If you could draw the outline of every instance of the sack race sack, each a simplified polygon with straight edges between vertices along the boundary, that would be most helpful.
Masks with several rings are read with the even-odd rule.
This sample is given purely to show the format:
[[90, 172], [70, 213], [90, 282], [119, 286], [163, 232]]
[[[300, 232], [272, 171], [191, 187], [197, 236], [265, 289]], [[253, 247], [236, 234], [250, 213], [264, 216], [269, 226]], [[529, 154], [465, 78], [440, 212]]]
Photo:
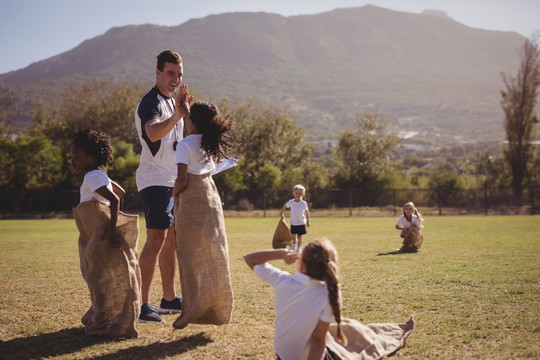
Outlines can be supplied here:
[[419, 227], [413, 225], [403, 231], [403, 245], [400, 251], [405, 252], [417, 252], [421, 248], [423, 241], [423, 235], [422, 235]]
[[119, 338], [131, 338], [139, 337], [135, 325], [139, 317], [141, 305], [141, 277], [137, 254], [139, 216], [119, 212], [116, 231], [116, 239], [120, 242], [120, 247], [115, 247], [109, 233], [110, 215], [110, 207], [94, 199], [80, 204], [72, 211], [80, 234], [78, 243], [81, 271], [90, 291], [91, 306], [81, 320], [85, 327], [85, 334], [99, 336]]
[[348, 340], [346, 347], [337, 340], [337, 323], [332, 323], [326, 336], [326, 345], [334, 354], [334, 360], [372, 360], [384, 358], [394, 353], [405, 345], [407, 339], [414, 329], [414, 321], [412, 318], [405, 323], [400, 324], [396, 323], [384, 323], [364, 325], [357, 320], [343, 318], [340, 324], [341, 328]]
[[286, 248], [287, 246], [291, 246], [292, 242], [291, 238], [290, 229], [287, 223], [282, 216], [279, 221], [273, 236], [272, 245], [274, 249], [282, 248]]
[[233, 294], [230, 275], [228, 247], [225, 225], [220, 197], [211, 175], [196, 175], [188, 174], [187, 186], [175, 201], [174, 208], [174, 223], [175, 243], [181, 284], [182, 298], [182, 312], [172, 326], [177, 329], [182, 329], [190, 323], [220, 325], [229, 323], [232, 317], [233, 305]]

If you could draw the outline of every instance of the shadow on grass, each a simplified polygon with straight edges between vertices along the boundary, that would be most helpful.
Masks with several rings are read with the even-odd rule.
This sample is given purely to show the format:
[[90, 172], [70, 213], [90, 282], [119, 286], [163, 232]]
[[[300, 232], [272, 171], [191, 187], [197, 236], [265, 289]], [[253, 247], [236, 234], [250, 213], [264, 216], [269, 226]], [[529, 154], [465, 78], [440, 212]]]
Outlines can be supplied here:
[[394, 251], [393, 251], [385, 253], [380, 253], [376, 255], [378, 256], [395, 255], [402, 255], [411, 254], [406, 252], [401, 252], [397, 250], [396, 250]]
[[[13, 339], [5, 342], [0, 342], [0, 359], [39, 359], [75, 353], [93, 345], [98, 344], [120, 341], [118, 340], [88, 336], [84, 335], [84, 328], [78, 326], [77, 328], [65, 329], [52, 333], [38, 335], [29, 337]], [[99, 356], [93, 356], [92, 359], [110, 360], [115, 359], [161, 359], [183, 353], [200, 346], [203, 346], [213, 341], [202, 333], [165, 343], [159, 342], [147, 345], [135, 346], [112, 353]]]

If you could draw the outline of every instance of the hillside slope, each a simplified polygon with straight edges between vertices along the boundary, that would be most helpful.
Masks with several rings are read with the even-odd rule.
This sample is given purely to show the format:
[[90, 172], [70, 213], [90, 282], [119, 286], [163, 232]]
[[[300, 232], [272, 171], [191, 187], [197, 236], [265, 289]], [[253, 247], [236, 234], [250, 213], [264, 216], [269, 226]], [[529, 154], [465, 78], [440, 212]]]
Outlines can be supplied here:
[[155, 56], [163, 49], [170, 48], [179, 51], [184, 59], [185, 74], [184, 81], [199, 92], [212, 97], [228, 97], [232, 99], [257, 98], [272, 104], [290, 107], [293, 115], [310, 135], [330, 136], [351, 127], [357, 113], [376, 112], [404, 130], [423, 132], [425, 136], [437, 136], [447, 139], [461, 138], [468, 140], [501, 138], [503, 114], [500, 107], [501, 72], [514, 74], [519, 64], [518, 50], [525, 39], [516, 33], [489, 31], [471, 28], [443, 16], [403, 13], [370, 6], [357, 8], [341, 9], [319, 14], [286, 17], [265, 13], [230, 13], [194, 19], [175, 27], [144, 25], [113, 28], [101, 36], [87, 40], [74, 49], [31, 65], [24, 69], [0, 75], [0, 83], [15, 87], [20, 97], [28, 99], [43, 93], [42, 89], [47, 88], [47, 94], [57, 94], [61, 87], [72, 80], [83, 81], [85, 77], [102, 77], [141, 82], [151, 86], [154, 81]]

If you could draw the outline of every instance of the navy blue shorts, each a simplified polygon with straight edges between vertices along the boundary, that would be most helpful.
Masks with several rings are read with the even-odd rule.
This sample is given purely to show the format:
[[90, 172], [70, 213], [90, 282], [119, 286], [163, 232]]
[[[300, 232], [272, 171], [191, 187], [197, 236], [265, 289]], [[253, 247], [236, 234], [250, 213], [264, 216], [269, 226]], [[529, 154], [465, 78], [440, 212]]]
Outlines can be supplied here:
[[172, 194], [173, 187], [157, 186], [153, 186], [142, 189], [140, 193], [143, 203], [143, 207], [146, 223], [146, 228], [155, 229], [168, 229], [173, 223], [173, 210], [174, 200]]
[[290, 229], [291, 234], [302, 235], [307, 234], [306, 225], [292, 225], [291, 224]]

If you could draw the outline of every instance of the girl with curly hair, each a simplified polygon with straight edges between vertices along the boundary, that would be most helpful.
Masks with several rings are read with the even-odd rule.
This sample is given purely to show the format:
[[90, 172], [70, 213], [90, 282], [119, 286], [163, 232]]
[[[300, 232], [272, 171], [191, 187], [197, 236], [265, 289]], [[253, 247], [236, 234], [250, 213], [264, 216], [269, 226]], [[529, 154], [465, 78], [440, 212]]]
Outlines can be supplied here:
[[125, 192], [123, 188], [115, 182], [110, 179], [104, 171], [98, 168], [106, 165], [112, 158], [112, 148], [110, 139], [108, 135], [104, 133], [88, 129], [77, 132], [71, 144], [71, 161], [73, 169], [77, 172], [84, 172], [85, 174], [83, 182], [80, 189], [80, 203], [95, 199], [110, 206], [111, 212], [110, 230], [113, 234], [116, 227], [120, 203], [120, 199], [124, 196]]
[[112, 149], [109, 136], [102, 132], [86, 129], [77, 133], [71, 144], [71, 161], [73, 169], [77, 172], [85, 172], [84, 179], [80, 189], [80, 203], [73, 211], [75, 221], [80, 233], [78, 242], [81, 271], [90, 291], [91, 306], [81, 319], [87, 335], [120, 338], [131, 338], [139, 336], [135, 325], [139, 316], [141, 304], [140, 283], [140, 272], [137, 256], [138, 226], [138, 215], [130, 215], [119, 212], [120, 200], [125, 193], [121, 186], [110, 179], [104, 171], [99, 169], [111, 160]]

